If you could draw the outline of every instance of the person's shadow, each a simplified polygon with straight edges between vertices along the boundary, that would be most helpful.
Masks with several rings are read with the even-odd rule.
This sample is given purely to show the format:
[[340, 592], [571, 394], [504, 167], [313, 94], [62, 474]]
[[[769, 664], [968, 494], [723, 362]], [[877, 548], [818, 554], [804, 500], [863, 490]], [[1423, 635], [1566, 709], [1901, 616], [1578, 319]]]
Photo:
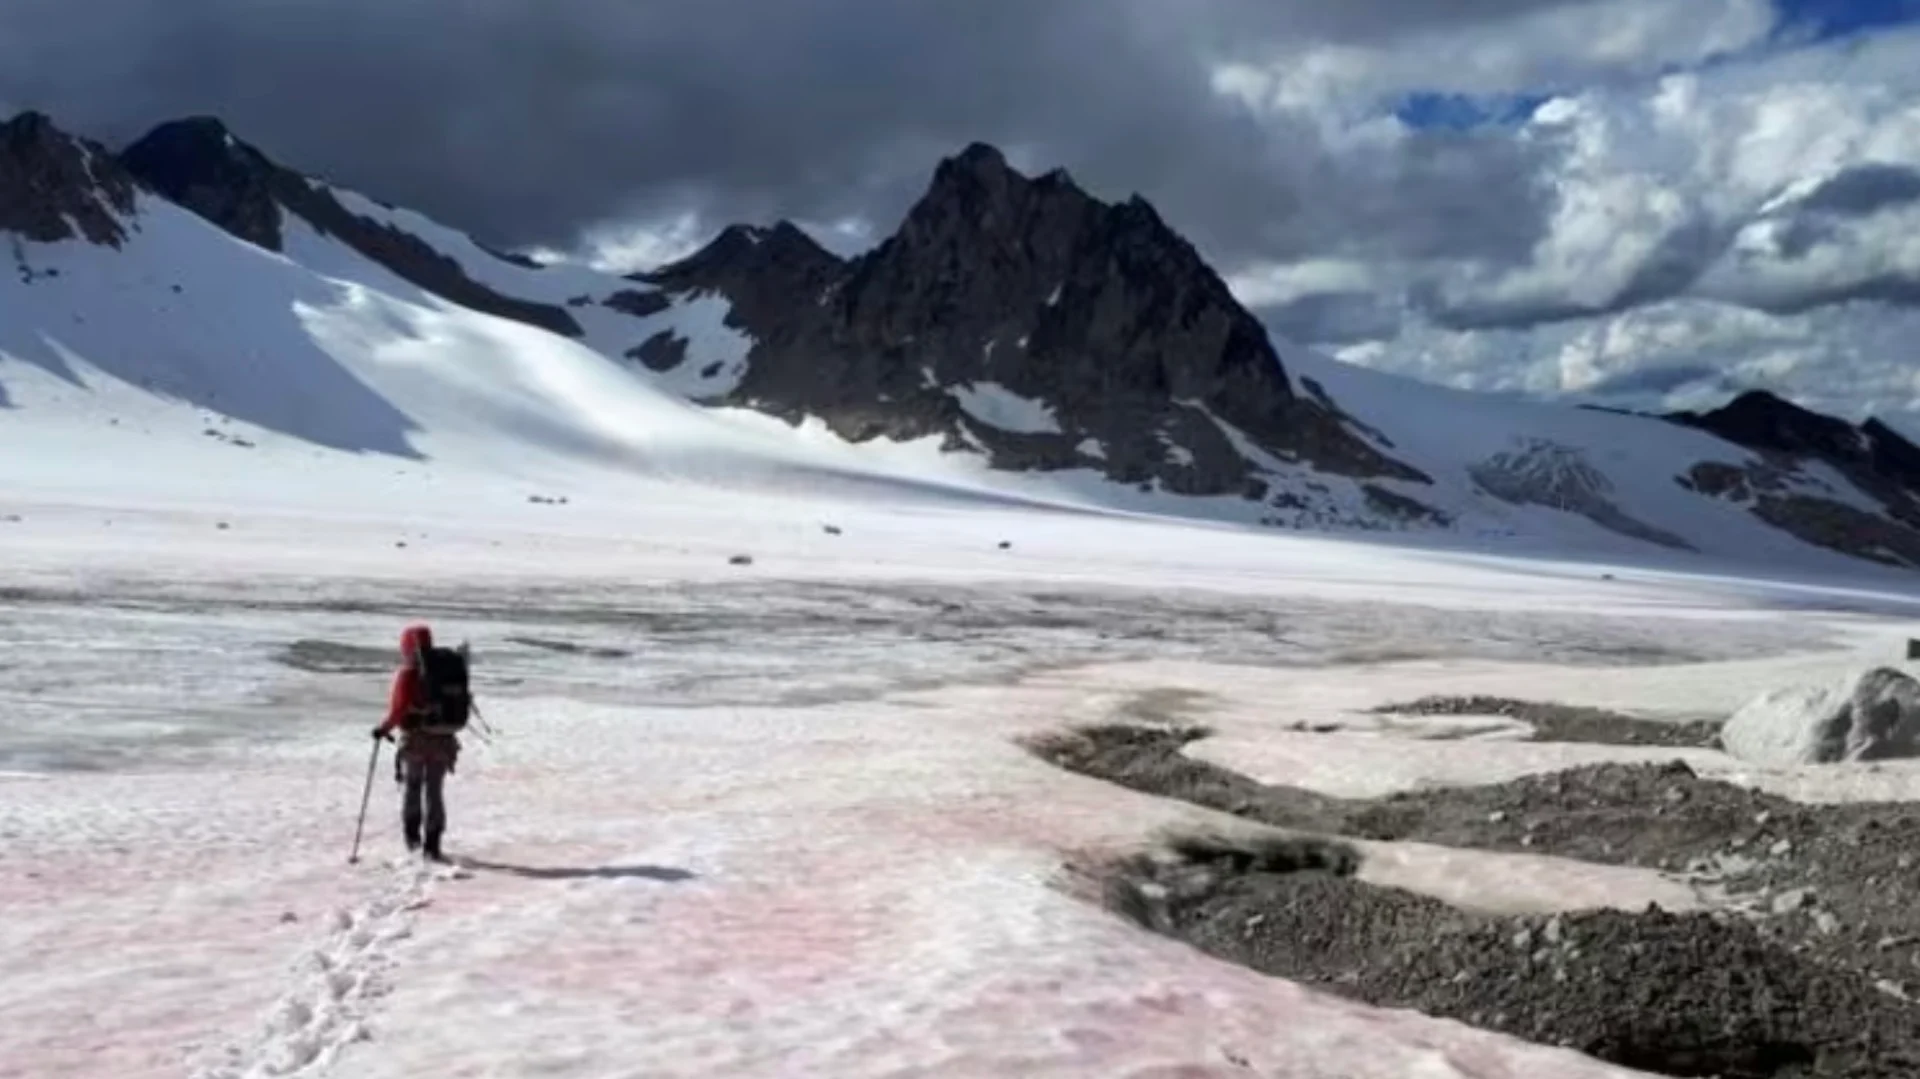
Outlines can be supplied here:
[[695, 879], [697, 875], [685, 869], [649, 865], [578, 867], [533, 867], [466, 858], [459, 863], [467, 868], [480, 871], [497, 872], [529, 879], [561, 881], [601, 879], [606, 880], [629, 879], [642, 879], [668, 883], [677, 883]]

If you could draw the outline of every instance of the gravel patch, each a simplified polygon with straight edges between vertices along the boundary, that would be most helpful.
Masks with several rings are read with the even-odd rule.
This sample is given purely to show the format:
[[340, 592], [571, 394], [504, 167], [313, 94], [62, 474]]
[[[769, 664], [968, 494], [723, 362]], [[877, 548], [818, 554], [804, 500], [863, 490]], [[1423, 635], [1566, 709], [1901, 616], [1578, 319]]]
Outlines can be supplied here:
[[1883, 1079], [1920, 1074], [1920, 1012], [1878, 990], [1867, 977], [1801, 956], [1733, 914], [1595, 911], [1549, 917], [1495, 917], [1464, 912], [1427, 897], [1359, 882], [1350, 876], [1358, 860], [1339, 842], [1292, 837], [1272, 840], [1206, 838], [1098, 869], [1109, 906], [1138, 923], [1226, 960], [1382, 1007], [1413, 1009], [1658, 1074], [1736, 1079]]
[[1082, 728], [1028, 740], [1027, 749], [1061, 768], [1149, 794], [1173, 798], [1281, 828], [1331, 834], [1346, 832], [1347, 818], [1360, 803], [1291, 787], [1267, 785], [1222, 767], [1185, 756], [1181, 747], [1210, 733], [1205, 727], [1155, 728], [1118, 724]]
[[1522, 721], [1533, 727], [1532, 741], [1683, 748], [1715, 748], [1722, 720], [1700, 720], [1671, 722], [1643, 719], [1602, 709], [1486, 696], [1433, 696], [1406, 703], [1385, 705], [1371, 710], [1372, 714], [1428, 716], [1502, 716]]
[[[1478, 917], [1430, 899], [1361, 884], [1340, 873], [1303, 874], [1241, 869], [1215, 858], [1186, 856], [1179, 873], [1202, 869], [1158, 909], [1124, 898], [1109, 902], [1155, 928], [1266, 972], [1333, 986], [1371, 1001], [1444, 1015], [1668, 1075], [1920, 1076], [1909, 987], [1920, 997], [1919, 806], [1897, 803], [1810, 806], [1698, 775], [1683, 763], [1598, 765], [1487, 786], [1410, 792], [1377, 799], [1343, 799], [1258, 781], [1180, 752], [1206, 729], [1114, 725], [1073, 731], [1030, 742], [1031, 751], [1063, 768], [1266, 824], [1325, 835], [1546, 855], [1660, 870], [1690, 877], [1723, 897], [1723, 910], [1696, 914], [1589, 912], [1552, 919], [1553, 932], [1573, 942], [1543, 955], [1513, 942], [1543, 940], [1550, 921]], [[1167, 888], [1165, 863], [1138, 863], [1111, 872], [1115, 879]]]
[[1488, 786], [1391, 796], [1354, 809], [1341, 832], [1369, 839], [1399, 839], [1505, 851], [1531, 851], [1602, 863], [1631, 865], [1687, 874], [1724, 892], [1730, 904], [1753, 915], [1760, 930], [1801, 953], [1869, 975], [1897, 995], [1920, 989], [1920, 852], [1920, 806], [1904, 803], [1808, 805], [1698, 775], [1683, 763], [1653, 765], [1606, 764]]

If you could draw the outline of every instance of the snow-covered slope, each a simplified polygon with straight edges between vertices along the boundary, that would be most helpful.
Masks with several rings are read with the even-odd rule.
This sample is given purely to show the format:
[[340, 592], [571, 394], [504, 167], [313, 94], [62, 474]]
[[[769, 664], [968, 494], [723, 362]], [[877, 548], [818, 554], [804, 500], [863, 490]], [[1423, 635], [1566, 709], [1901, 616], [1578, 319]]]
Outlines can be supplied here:
[[[12, 267], [0, 287], [0, 484], [39, 496], [123, 490], [134, 467], [149, 498], [365, 501], [382, 493], [462, 507], [597, 491], [628, 504], [659, 483], [768, 498], [957, 498], [1371, 535], [1425, 546], [1595, 558], [1677, 568], [1857, 575], [1867, 560], [1920, 565], [1920, 502], [1873, 461], [1759, 452], [1669, 421], [1480, 397], [1372, 374], [1266, 338], [1198, 257], [1140, 200], [1107, 208], [1057, 173], [1031, 181], [979, 146], [944, 166], [896, 239], [865, 259], [843, 263], [791, 226], [730, 229], [706, 251], [657, 273], [627, 277], [500, 254], [431, 219], [286, 170], [209, 120], [163, 126], [117, 159], [32, 117], [10, 123], [0, 170]], [[1079, 238], [1022, 265], [1023, 235], [982, 233], [970, 208], [984, 200], [1004, 210], [995, 221]], [[963, 280], [941, 284], [938, 267], [958, 264]]]
[[[698, 408], [666, 380], [548, 331], [445, 301], [290, 215], [280, 223], [281, 252], [243, 241], [160, 197], [126, 183], [105, 152], [43, 128], [7, 163], [16, 173], [47, 176], [58, 162], [82, 163], [59, 189], [72, 206], [47, 206], [50, 225], [39, 240], [10, 234], [8, 274], [0, 278], [0, 485], [12, 497], [79, 499], [138, 491], [148, 501], [351, 507], [416, 502], [441, 514], [590, 490], [606, 502], [643, 498], [661, 483], [774, 498], [799, 494], [1007, 501], [964, 467], [947, 467], [931, 447], [903, 446], [863, 453], [825, 437], [804, 437], [759, 414]], [[672, 329], [698, 338], [695, 356], [738, 360], [739, 336], [720, 325], [714, 302], [691, 298], [641, 319], [601, 311], [601, 329], [623, 319], [643, 333]], [[561, 292], [606, 278], [538, 273], [487, 255], [472, 260], [507, 283]], [[73, 206], [90, 207], [109, 223], [88, 234], [76, 228]]]
[[[1675, 480], [1697, 461], [1724, 461], [1752, 465], [1759, 455], [1694, 429], [1641, 416], [1544, 404], [1432, 386], [1334, 361], [1293, 346], [1284, 350], [1295, 376], [1311, 392], [1321, 392], [1355, 420], [1390, 435], [1396, 450], [1419, 463], [1435, 482], [1424, 490], [1403, 483], [1395, 489], [1447, 508], [1466, 529], [1494, 544], [1533, 547], [1615, 545], [1622, 549], [1649, 548], [1763, 562], [1807, 564], [1808, 545], [1788, 532], [1759, 523], [1738, 503], [1703, 497]], [[1865, 507], [1869, 500], [1833, 470], [1814, 463], [1793, 480], [1811, 494]]]

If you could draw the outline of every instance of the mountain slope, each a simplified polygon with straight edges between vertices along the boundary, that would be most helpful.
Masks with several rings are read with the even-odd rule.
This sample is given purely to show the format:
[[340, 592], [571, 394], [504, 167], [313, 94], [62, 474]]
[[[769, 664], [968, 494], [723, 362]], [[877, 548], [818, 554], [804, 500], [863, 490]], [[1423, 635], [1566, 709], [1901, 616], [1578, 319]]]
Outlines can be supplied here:
[[[893, 457], [859, 453], [831, 441], [799, 439], [766, 417], [707, 410], [560, 334], [435, 298], [291, 214], [276, 222], [279, 252], [236, 238], [143, 187], [99, 147], [64, 136], [35, 116], [0, 126], [0, 191], [11, 191], [7, 272], [0, 279], [0, 491], [66, 499], [138, 489], [144, 499], [351, 507], [398, 501], [437, 516], [524, 502], [530, 492], [592, 489], [606, 498], [646, 499], [661, 483], [769, 497], [809, 492], [1006, 501], [958, 469], [942, 475], [931, 451]], [[651, 317], [670, 320], [685, 310], [671, 305]]]
[[[1888, 429], [1746, 404], [1724, 416], [1668, 420], [1479, 397], [1352, 369], [1270, 337], [1145, 201], [1100, 202], [1060, 171], [1029, 179], [986, 145], [944, 161], [897, 234], [858, 259], [838, 259], [793, 225], [730, 228], [691, 258], [632, 278], [503, 255], [422, 216], [293, 172], [207, 119], [164, 125], [116, 158], [29, 115], [0, 126], [0, 199], [16, 269], [0, 300], [0, 422], [13, 437], [63, 424], [77, 448], [105, 422], [172, 402], [195, 428], [252, 442], [275, 440], [487, 474], [563, 478], [585, 472], [783, 490], [830, 482], [1303, 528], [1401, 533], [1420, 543], [1647, 560], [1837, 569], [1856, 559], [1920, 567], [1920, 451]], [[1760, 421], [1780, 413], [1791, 438]]]

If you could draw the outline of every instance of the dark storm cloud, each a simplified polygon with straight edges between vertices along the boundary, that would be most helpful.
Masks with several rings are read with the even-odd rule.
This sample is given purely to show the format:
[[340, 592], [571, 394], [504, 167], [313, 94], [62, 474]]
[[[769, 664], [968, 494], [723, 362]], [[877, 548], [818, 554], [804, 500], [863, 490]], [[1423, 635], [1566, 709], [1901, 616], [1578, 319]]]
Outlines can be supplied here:
[[1680, 297], [1690, 292], [1729, 249], [1735, 230], [1702, 217], [1687, 221], [1664, 235], [1613, 294], [1600, 302], [1579, 302], [1555, 293], [1519, 299], [1490, 299], [1473, 295], [1451, 296], [1433, 282], [1414, 290], [1414, 303], [1438, 325], [1455, 331], [1469, 331], [1518, 328], [1601, 317]]
[[1397, 336], [1401, 327], [1401, 312], [1377, 294], [1360, 292], [1331, 292], [1305, 296], [1285, 303], [1261, 307], [1254, 312], [1269, 326], [1291, 340], [1310, 345], [1342, 345], [1391, 339]]
[[1200, 4], [1214, 9], [1208, 24], [1238, 40], [1258, 42], [1269, 38], [1306, 37], [1350, 43], [1381, 41], [1434, 29], [1495, 22], [1540, 11], [1590, 6], [1602, 0], [1373, 0], [1369, 2], [1285, 2]]
[[1707, 364], [1677, 364], [1651, 367], [1623, 372], [1589, 387], [1585, 394], [1594, 398], [1644, 397], [1648, 396], [1663, 397], [1684, 389], [1709, 389], [1721, 392], [1731, 392], [1743, 388], [1718, 368]]
[[1864, 163], [1840, 171], [1799, 200], [1798, 207], [1804, 210], [1850, 217], [1868, 216], [1879, 211], [1920, 201], [1920, 171], [1909, 166], [1885, 163]]
[[1315, 0], [965, 0], [276, 0], [0, 0], [0, 101], [46, 110], [67, 126], [121, 144], [156, 122], [187, 114], [213, 113], [285, 163], [435, 215], [501, 243], [568, 243], [581, 227], [605, 218], [696, 209], [705, 220], [870, 216], [887, 228], [924, 183], [934, 159], [978, 137], [1037, 165], [1064, 164], [1103, 196], [1142, 191], [1215, 258], [1286, 257], [1357, 245], [1380, 256], [1521, 258], [1539, 236], [1550, 195], [1537, 180], [1540, 152], [1494, 134], [1426, 133], [1396, 147], [1335, 156], [1310, 127], [1259, 120], [1209, 90], [1203, 57], [1267, 38], [1369, 40], [1443, 22], [1493, 18], [1573, 0], [1374, 0], [1329, 5]]
[[1854, 280], [1831, 281], [1808, 287], [1802, 287], [1788, 293], [1775, 293], [1746, 299], [1747, 305], [1772, 314], [1785, 316], [1800, 315], [1818, 308], [1860, 302], [1896, 307], [1920, 307], [1920, 277], [1898, 273], [1881, 273]]

